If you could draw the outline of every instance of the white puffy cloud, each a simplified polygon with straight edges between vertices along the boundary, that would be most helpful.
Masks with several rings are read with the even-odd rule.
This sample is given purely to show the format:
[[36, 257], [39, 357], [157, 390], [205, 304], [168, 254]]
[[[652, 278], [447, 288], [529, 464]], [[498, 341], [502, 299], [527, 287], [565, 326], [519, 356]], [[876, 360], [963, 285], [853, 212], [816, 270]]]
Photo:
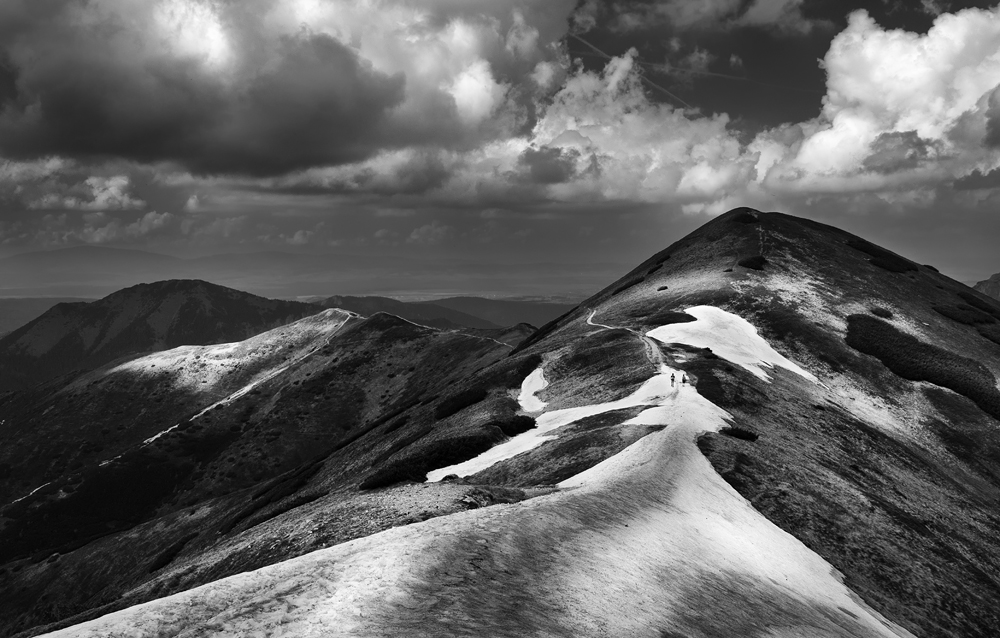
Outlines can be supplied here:
[[992, 97], [1000, 84], [1000, 9], [984, 10], [972, 9], [940, 16], [926, 35], [882, 28], [863, 10], [851, 14], [848, 27], [835, 37], [823, 63], [829, 77], [822, 112], [816, 120], [761, 134], [750, 147], [767, 156], [765, 185], [773, 191], [828, 192], [901, 188], [928, 181], [947, 181], [977, 170], [987, 171], [1000, 165], [1000, 155], [990, 142]]

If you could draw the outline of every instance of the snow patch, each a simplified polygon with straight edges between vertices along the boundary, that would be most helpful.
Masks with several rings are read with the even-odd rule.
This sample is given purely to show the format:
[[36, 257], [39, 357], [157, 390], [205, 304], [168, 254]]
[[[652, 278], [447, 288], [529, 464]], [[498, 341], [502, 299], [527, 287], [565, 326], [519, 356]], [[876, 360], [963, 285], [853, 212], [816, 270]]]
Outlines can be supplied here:
[[789, 370], [818, 385], [819, 381], [815, 376], [777, 352], [757, 332], [756, 328], [742, 317], [712, 306], [697, 306], [685, 309], [686, 313], [696, 318], [695, 322], [671, 324], [648, 331], [646, 335], [664, 343], [681, 343], [700, 348], [709, 348], [720, 357], [742, 367], [764, 381], [771, 382], [767, 370], [779, 367]]
[[536, 419], [536, 427], [514, 437], [467, 461], [435, 470], [427, 474], [427, 480], [432, 482], [440, 480], [449, 475], [468, 476], [488, 468], [499, 462], [513, 457], [530, 450], [555, 437], [548, 434], [554, 430], [584, 418], [616, 410], [648, 405], [657, 405], [677, 390], [672, 385], [669, 373], [674, 373], [680, 379], [680, 371], [672, 370], [664, 366], [659, 373], [646, 381], [632, 394], [616, 401], [551, 411], [544, 414]]
[[522, 383], [521, 391], [518, 398], [518, 402], [522, 410], [527, 413], [541, 412], [548, 404], [536, 397], [536, 393], [544, 389], [548, 386], [548, 382], [545, 378], [543, 368], [540, 366], [526, 377]]

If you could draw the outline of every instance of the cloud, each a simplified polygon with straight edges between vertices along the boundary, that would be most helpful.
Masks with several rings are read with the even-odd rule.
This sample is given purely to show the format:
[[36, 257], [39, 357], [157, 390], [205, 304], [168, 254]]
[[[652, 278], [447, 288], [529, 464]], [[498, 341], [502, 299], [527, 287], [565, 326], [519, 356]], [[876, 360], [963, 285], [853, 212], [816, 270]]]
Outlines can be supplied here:
[[529, 7], [513, 0], [456, 4], [443, 0], [356, 3], [345, 0], [250, 0], [225, 4], [208, 0], [166, 0], [137, 4], [128, 0], [102, 0], [88, 3], [49, 0], [43, 10], [29, 0], [9, 0], [0, 11], [0, 65], [6, 70], [0, 114], [0, 155], [26, 161], [51, 155], [83, 159], [117, 157], [144, 163], [174, 162], [197, 174], [275, 175], [315, 166], [349, 164], [389, 150], [413, 147], [468, 148], [488, 139], [509, 135], [527, 122], [541, 85], [527, 79], [543, 77], [563, 55], [558, 45], [574, 2], [561, 0]]
[[441, 244], [454, 231], [450, 226], [442, 224], [437, 221], [433, 221], [432, 223], [421, 226], [413, 230], [406, 240], [407, 243], [429, 246]]
[[587, 31], [595, 27], [601, 17], [608, 22], [612, 31], [627, 32], [669, 29], [677, 32], [696, 31], [726, 31], [746, 27], [763, 28], [786, 35], [806, 35], [818, 26], [830, 26], [825, 22], [805, 18], [801, 10], [804, 0], [753, 0], [748, 2], [743, 0], [621, 0], [601, 5], [594, 2], [583, 2], [573, 17], [577, 33]]
[[754, 26], [767, 28], [782, 32], [804, 35], [808, 34], [816, 27], [817, 23], [804, 17], [801, 11], [804, 0], [754, 0], [746, 10], [735, 22], [742, 26]]
[[34, 243], [44, 246], [57, 246], [83, 243], [90, 244], [141, 243], [156, 235], [170, 233], [180, 224], [178, 219], [174, 214], [151, 211], [129, 222], [112, 216], [105, 212], [92, 212], [76, 215], [68, 213], [44, 215], [40, 220], [32, 224], [21, 224], [20, 228], [32, 227], [33, 238]]
[[607, 10], [613, 14], [611, 29], [619, 31], [633, 31], [641, 29], [649, 29], [657, 26], [668, 25], [680, 30], [691, 28], [717, 28], [726, 19], [736, 14], [742, 5], [741, 0], [627, 0], [612, 3]]
[[572, 148], [544, 147], [539, 149], [533, 148], [526, 148], [518, 158], [518, 166], [524, 179], [533, 183], [542, 184], [555, 184], [567, 182], [574, 178], [577, 173], [577, 161], [580, 155], [580, 151]]
[[116, 175], [109, 177], [93, 176], [86, 179], [83, 183], [70, 187], [61, 193], [51, 191], [32, 201], [28, 202], [27, 207], [31, 209], [44, 210], [73, 210], [98, 211], [141, 209], [146, 207], [146, 201], [133, 197], [129, 192], [130, 180], [127, 175]]
[[978, 170], [988, 171], [1000, 165], [1000, 154], [992, 147], [990, 134], [995, 118], [995, 93], [1000, 83], [1000, 8], [940, 15], [926, 35], [880, 28], [864, 10], [851, 14], [847, 28], [835, 37], [823, 62], [828, 76], [822, 114], [814, 120], [778, 131], [765, 132], [750, 146], [769, 158], [766, 186], [775, 191], [841, 191], [895, 189], [931, 182], [946, 182]]

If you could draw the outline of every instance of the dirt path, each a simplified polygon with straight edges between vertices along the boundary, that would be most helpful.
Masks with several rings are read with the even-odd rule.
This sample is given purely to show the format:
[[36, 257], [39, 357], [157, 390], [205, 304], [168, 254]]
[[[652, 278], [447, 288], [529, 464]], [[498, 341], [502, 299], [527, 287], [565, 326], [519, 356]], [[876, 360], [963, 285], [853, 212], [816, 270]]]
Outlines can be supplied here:
[[586, 320], [588, 325], [605, 329], [612, 330], [618, 329], [628, 331], [643, 343], [646, 353], [647, 358], [658, 370], [666, 365], [664, 356], [658, 344], [655, 340], [636, 330], [626, 327], [617, 327], [599, 323], [593, 321], [597, 311], [593, 309]]

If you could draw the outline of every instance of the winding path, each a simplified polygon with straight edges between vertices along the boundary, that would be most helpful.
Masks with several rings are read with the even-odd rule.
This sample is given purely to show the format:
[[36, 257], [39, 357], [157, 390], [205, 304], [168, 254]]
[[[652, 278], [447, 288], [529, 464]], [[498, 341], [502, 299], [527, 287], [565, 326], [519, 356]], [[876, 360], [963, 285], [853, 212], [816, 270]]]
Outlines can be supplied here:
[[599, 323], [593, 321], [597, 311], [592, 309], [586, 321], [587, 324], [592, 326], [610, 330], [626, 330], [642, 341], [646, 352], [647, 359], [655, 366], [659, 369], [666, 365], [665, 358], [657, 342], [650, 337], [634, 329], [626, 327], [617, 327]]

